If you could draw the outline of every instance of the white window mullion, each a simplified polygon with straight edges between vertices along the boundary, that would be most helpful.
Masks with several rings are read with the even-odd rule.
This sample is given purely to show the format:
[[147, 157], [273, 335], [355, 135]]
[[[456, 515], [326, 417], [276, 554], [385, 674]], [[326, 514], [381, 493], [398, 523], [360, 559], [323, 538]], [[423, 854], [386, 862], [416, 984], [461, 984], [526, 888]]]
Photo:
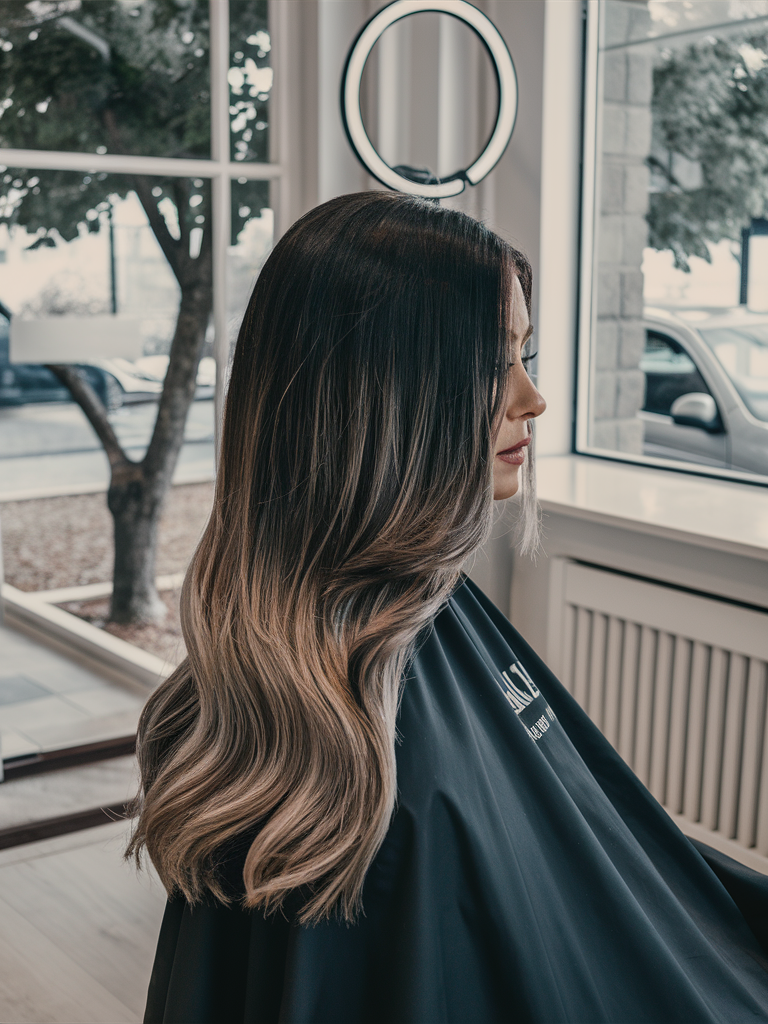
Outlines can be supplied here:
[[223, 161], [195, 159], [73, 152], [0, 148], [0, 162], [7, 166], [32, 170], [45, 169], [122, 174], [138, 174], [163, 177], [194, 177], [213, 178], [224, 166], [229, 174], [254, 180], [266, 180], [279, 177], [282, 172], [281, 165], [265, 163], [229, 163], [227, 152]]
[[217, 166], [212, 182], [212, 202], [213, 234], [212, 238], [214, 353], [216, 365], [215, 409], [216, 453], [218, 457], [221, 421], [229, 358], [229, 344], [227, 314], [227, 249], [230, 243], [231, 221], [231, 180], [229, 170], [230, 145], [229, 88], [227, 77], [229, 66], [229, 0], [210, 0], [210, 69], [211, 91], [211, 155]]

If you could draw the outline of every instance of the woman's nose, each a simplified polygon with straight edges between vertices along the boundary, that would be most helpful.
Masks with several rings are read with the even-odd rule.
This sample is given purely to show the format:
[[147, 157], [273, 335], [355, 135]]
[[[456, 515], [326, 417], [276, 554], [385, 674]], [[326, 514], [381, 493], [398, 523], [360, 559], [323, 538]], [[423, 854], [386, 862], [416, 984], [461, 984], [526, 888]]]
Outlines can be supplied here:
[[538, 417], [547, 409], [546, 401], [523, 369], [520, 378], [513, 383], [506, 416], [510, 419], [522, 418], [526, 420]]

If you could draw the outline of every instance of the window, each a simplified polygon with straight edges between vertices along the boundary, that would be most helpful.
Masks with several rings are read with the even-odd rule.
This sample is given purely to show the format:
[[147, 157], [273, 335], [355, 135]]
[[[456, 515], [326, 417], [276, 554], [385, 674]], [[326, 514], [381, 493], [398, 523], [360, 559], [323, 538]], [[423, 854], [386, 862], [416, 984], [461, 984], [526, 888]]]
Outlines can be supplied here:
[[702, 471], [768, 483], [768, 146], [763, 128], [768, 117], [768, 2], [764, 0], [708, 0], [694, 4], [672, 0], [594, 0], [588, 6], [585, 109], [585, 131], [577, 450], [680, 468], [691, 463]]
[[[0, 474], [5, 582], [105, 627], [113, 569], [113, 527], [104, 494], [109, 476], [107, 459], [87, 419], [47, 363], [75, 365], [105, 405], [111, 430], [130, 461], [140, 461], [152, 436], [172, 341], [195, 330], [203, 352], [175, 476], [160, 526], [156, 569], [160, 594], [171, 612], [163, 627], [108, 624], [108, 630], [165, 659], [179, 661], [178, 584], [210, 509], [215, 445], [215, 405], [220, 406], [231, 349], [251, 286], [273, 242], [273, 192], [282, 171], [271, 159], [272, 43], [267, 0], [73, 0], [0, 4]], [[109, 712], [135, 716], [140, 700], [111, 692], [109, 710], [94, 678], [65, 684], [21, 646], [16, 666], [25, 678], [0, 678], [0, 702], [15, 704], [4, 718], [2, 755], [6, 759], [57, 749], [91, 733], [131, 732], [130, 722], [110, 723]]]

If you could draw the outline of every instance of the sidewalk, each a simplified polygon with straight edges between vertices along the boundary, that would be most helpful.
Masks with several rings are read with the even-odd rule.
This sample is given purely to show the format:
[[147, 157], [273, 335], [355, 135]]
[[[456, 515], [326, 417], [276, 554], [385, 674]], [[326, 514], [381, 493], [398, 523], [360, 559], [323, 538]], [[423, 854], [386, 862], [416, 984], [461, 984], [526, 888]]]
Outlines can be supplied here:
[[[92, 451], [0, 459], [0, 502], [23, 500], [30, 498], [107, 491], [109, 479], [108, 462], [102, 449]], [[173, 485], [206, 482], [214, 479], [214, 442], [190, 442], [182, 447], [173, 478]], [[142, 453], [130, 451], [131, 457], [137, 458]]]
[[[107, 459], [91, 427], [81, 410], [73, 403], [51, 403], [16, 407], [0, 407], [0, 502], [52, 495], [106, 491], [109, 479]], [[214, 478], [214, 411], [212, 399], [192, 403], [185, 428], [184, 442], [174, 477], [174, 484], [203, 482]], [[137, 460], [142, 458], [151, 435], [157, 413], [157, 403], [145, 403], [123, 407], [110, 415], [110, 420], [121, 444], [130, 458]]]
[[77, 662], [7, 626], [0, 626], [0, 649], [3, 667], [0, 671], [0, 741], [3, 759], [47, 751], [129, 735], [135, 732], [139, 714], [149, 692], [139, 686], [133, 691], [106, 680]]

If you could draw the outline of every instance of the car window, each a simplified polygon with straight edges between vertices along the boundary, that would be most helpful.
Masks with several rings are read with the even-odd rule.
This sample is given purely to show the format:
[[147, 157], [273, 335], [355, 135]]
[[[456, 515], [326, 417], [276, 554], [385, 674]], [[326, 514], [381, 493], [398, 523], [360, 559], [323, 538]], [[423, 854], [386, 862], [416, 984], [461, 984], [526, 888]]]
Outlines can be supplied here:
[[710, 391], [694, 362], [681, 345], [673, 339], [656, 331], [648, 330], [646, 334], [646, 345], [639, 367], [645, 374], [645, 394], [643, 411], [669, 415], [671, 406], [676, 399], [682, 395], [695, 392], [709, 394]]
[[754, 416], [768, 422], [768, 325], [757, 325], [700, 329], [701, 334], [734, 384], [742, 399]]

